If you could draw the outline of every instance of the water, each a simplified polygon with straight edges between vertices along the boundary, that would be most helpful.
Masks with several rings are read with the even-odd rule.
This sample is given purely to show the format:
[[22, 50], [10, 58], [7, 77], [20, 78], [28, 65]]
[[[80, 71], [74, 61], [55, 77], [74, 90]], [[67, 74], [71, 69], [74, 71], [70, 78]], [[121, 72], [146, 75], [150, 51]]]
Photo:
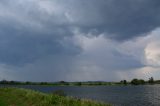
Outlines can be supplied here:
[[104, 102], [113, 104], [115, 106], [160, 106], [160, 85], [149, 85], [131, 86], [87, 86], [83, 87], [77, 86], [47, 86], [29, 85], [18, 85], [20, 86], [15, 86], [18, 87], [27, 88], [37, 90], [43, 92], [50, 93], [56, 90], [63, 90], [68, 96], [72, 96], [74, 97], [91, 99]]

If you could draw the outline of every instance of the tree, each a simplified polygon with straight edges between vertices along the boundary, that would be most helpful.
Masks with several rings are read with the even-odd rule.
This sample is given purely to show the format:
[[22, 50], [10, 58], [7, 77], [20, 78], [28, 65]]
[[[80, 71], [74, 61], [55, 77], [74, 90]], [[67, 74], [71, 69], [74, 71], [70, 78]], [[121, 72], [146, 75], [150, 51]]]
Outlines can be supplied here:
[[154, 83], [154, 78], [152, 77], [150, 78], [149, 78], [148, 82], [152, 84]]
[[5, 80], [0, 81], [1, 84], [8, 84], [8, 81], [4, 79]]
[[139, 82], [141, 84], [145, 84], [145, 81], [142, 79], [140, 79]]
[[125, 84], [126, 86], [127, 83], [126, 79], [125, 81], [124, 79], [123, 84]]
[[75, 85], [80, 86], [83, 84], [80, 82], [76, 82]]
[[120, 83], [126, 85], [127, 83], [127, 81], [125, 80], [121, 80]]
[[142, 79], [133, 79], [131, 82], [131, 84], [136, 85], [145, 84], [145, 81]]
[[138, 79], [134, 79], [130, 82], [132, 83], [130, 84], [137, 85], [139, 84]]

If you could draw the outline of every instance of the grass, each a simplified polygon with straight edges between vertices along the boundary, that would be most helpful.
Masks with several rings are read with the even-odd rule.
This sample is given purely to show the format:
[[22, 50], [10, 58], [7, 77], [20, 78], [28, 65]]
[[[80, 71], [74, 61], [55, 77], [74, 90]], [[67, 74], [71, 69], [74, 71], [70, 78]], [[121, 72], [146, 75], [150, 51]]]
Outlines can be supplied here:
[[18, 88], [0, 88], [0, 106], [110, 106], [112, 105], [101, 103], [99, 103], [94, 101], [83, 99], [77, 99], [70, 97], [66, 97], [60, 96], [53, 94], [49, 94], [43, 93], [36, 91], [26, 89]]

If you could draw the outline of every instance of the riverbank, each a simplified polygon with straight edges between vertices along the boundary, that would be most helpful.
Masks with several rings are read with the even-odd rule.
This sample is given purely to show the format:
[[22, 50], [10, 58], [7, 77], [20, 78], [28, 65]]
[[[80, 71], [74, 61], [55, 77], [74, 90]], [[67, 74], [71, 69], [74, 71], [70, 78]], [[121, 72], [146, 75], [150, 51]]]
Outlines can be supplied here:
[[151, 79], [149, 81], [145, 81], [142, 79], [134, 79], [131, 81], [121, 80], [123, 81], [117, 82], [113, 82], [97, 81], [92, 81], [76, 82], [68, 82], [64, 81], [52, 82], [33, 82], [25, 81], [27, 82], [15, 81], [10, 81], [4, 80], [0, 81], [0, 85], [39, 85], [54, 86], [111, 86], [109, 85], [114, 86], [122, 86], [126, 85], [124, 86], [129, 85], [147, 85], [160, 84], [160, 80], [155, 80], [154, 82], [153, 78], [149, 78]]
[[109, 106], [111, 105], [96, 102], [94, 101], [82, 99], [78, 99], [70, 97], [66, 97], [60, 96], [54, 94], [50, 94], [42, 93], [37, 91], [25, 89], [19, 88], [0, 88], [0, 106]]

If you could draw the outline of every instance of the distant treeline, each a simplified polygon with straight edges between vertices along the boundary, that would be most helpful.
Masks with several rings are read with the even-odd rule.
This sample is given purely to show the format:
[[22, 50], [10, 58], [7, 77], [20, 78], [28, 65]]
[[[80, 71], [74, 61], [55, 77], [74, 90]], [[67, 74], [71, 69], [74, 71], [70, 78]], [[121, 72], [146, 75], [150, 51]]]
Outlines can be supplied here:
[[28, 81], [24, 82], [18, 81], [10, 81], [4, 80], [0, 81], [0, 84], [16, 85], [48, 85], [63, 86], [68, 86], [66, 85], [71, 86], [89, 86], [104, 85], [137, 85], [152, 84], [160, 84], [160, 80], [154, 80], [154, 78], [152, 77], [147, 81], [146, 81], [142, 79], [137, 79], [135, 78], [132, 80], [131, 81], [123, 80], [119, 82], [112, 82], [98, 81], [94, 81], [78, 82], [68, 82], [64, 81], [52, 82], [32, 82]]
[[0, 84], [4, 84], [15, 85], [55, 85], [59, 86], [57, 85], [61, 86], [65, 85], [63, 86], [67, 85], [74, 86], [89, 85], [87, 86], [96, 85], [112, 85], [117, 83], [113, 82], [108, 82], [98, 81], [94, 81], [80, 82], [68, 82], [64, 81], [52, 82], [32, 82], [28, 81], [24, 82], [18, 81], [12, 81], [2, 80], [1, 82], [0, 80]]
[[123, 80], [119, 83], [126, 85], [129, 84], [134, 85], [138, 85], [151, 84], [160, 84], [160, 80], [155, 80], [153, 79], [155, 78], [151, 77], [147, 80], [149, 81], [142, 80], [144, 79], [139, 79], [135, 78], [133, 79], [129, 82], [125, 81], [127, 80]]

